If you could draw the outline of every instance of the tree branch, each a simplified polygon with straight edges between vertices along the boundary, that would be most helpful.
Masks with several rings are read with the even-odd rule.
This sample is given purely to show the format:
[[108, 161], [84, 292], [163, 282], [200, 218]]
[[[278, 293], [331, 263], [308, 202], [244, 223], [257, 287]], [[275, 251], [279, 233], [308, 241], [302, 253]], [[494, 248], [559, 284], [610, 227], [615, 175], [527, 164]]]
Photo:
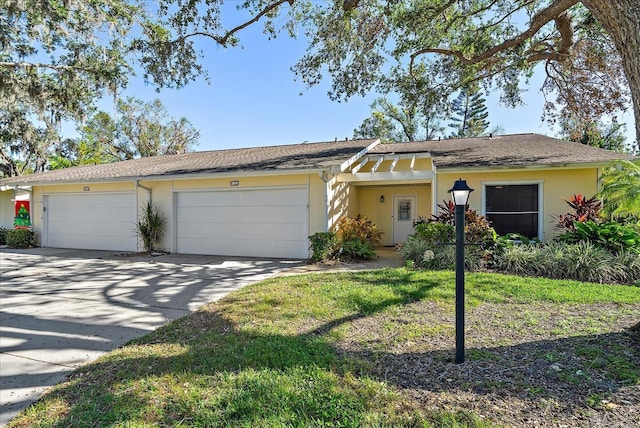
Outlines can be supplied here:
[[572, 6], [578, 3], [581, 0], [556, 0], [556, 1], [536, 14], [531, 21], [529, 28], [518, 35], [475, 56], [467, 57], [462, 51], [446, 48], [425, 48], [411, 54], [409, 68], [411, 73], [415, 59], [419, 56], [430, 53], [435, 53], [454, 56], [460, 60], [463, 64], [470, 65], [474, 65], [486, 60], [499, 53], [514, 47], [535, 35], [542, 27], [552, 20], [556, 19]]

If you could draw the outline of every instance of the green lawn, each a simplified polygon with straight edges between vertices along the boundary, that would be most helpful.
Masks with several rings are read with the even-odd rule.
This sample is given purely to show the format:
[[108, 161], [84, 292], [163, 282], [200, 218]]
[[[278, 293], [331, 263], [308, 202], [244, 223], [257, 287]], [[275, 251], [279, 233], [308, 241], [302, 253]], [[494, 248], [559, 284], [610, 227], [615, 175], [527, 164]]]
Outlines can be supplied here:
[[524, 421], [555, 420], [561, 423], [566, 413], [595, 423], [606, 417], [615, 422], [640, 423], [639, 404], [630, 400], [640, 380], [640, 346], [638, 336], [623, 329], [640, 320], [640, 288], [489, 274], [467, 274], [468, 339], [467, 360], [463, 365], [454, 365], [454, 274], [450, 272], [419, 272], [401, 268], [359, 273], [319, 274], [276, 278], [248, 287], [125, 346], [74, 372], [67, 382], [56, 386], [8, 426], [152, 426], [249, 427], [294, 426], [483, 426], [518, 425]]

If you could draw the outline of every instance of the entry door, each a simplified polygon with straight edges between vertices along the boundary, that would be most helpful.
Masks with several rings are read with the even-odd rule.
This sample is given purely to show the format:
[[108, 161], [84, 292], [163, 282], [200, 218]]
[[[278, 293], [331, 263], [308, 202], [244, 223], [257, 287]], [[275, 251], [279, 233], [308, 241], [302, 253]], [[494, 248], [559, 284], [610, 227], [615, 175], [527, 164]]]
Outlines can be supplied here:
[[417, 206], [416, 208], [417, 200], [416, 196], [393, 196], [393, 203], [394, 212], [393, 219], [393, 240], [394, 244], [405, 242], [408, 236], [414, 232], [413, 223], [416, 218]]

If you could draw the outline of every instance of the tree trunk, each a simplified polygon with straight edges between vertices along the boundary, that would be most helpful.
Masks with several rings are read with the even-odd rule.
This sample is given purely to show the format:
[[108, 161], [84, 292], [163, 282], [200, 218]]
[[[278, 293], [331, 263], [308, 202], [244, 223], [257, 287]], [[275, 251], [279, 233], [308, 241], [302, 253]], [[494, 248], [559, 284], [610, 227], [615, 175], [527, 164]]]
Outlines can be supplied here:
[[637, 149], [640, 149], [640, 7], [637, 0], [582, 0], [583, 3], [611, 36], [617, 49], [621, 56], [624, 69], [627, 78], [631, 93], [634, 111]]

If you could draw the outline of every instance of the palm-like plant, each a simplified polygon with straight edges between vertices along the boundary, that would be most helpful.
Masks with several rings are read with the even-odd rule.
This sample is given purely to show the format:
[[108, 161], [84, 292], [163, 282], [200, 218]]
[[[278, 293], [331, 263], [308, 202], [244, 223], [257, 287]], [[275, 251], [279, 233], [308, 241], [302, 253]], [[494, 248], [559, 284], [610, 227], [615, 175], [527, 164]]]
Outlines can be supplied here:
[[636, 219], [640, 219], [640, 164], [625, 160], [617, 162], [612, 166], [605, 169], [601, 177], [601, 189], [598, 195], [603, 201], [603, 210], [605, 215], [610, 218], [630, 217]]
[[147, 202], [143, 209], [142, 217], [136, 222], [136, 229], [142, 239], [145, 249], [149, 252], [155, 251], [155, 246], [163, 237], [165, 230], [165, 218], [158, 210], [156, 206], [151, 202]]

